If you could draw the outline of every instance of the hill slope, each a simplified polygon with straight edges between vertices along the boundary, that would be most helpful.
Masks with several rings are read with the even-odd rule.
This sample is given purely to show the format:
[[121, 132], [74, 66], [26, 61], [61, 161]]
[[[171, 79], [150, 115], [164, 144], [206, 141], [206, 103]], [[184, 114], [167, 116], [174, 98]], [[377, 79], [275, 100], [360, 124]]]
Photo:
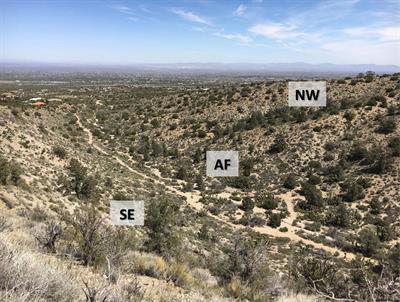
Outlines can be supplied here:
[[[0, 103], [0, 149], [2, 217], [0, 221], [0, 242], [5, 248], [0, 257], [0, 268], [13, 275], [15, 260], [30, 263], [11, 287], [9, 279], [0, 280], [1, 295], [8, 299], [74, 300], [95, 295], [114, 301], [199, 301], [243, 299], [254, 301], [281, 299], [300, 292], [321, 297], [353, 300], [396, 299], [398, 292], [400, 185], [398, 171], [400, 151], [400, 131], [398, 125], [400, 110], [398, 75], [368, 76], [328, 81], [328, 107], [321, 109], [287, 108], [287, 81], [266, 81], [250, 83], [225, 82], [199, 87], [187, 84], [148, 87], [111, 79], [107, 85], [103, 79], [84, 84], [81, 80], [59, 85], [27, 82], [15, 88], [13, 83], [3, 84], [0, 91], [8, 96]], [[144, 199], [146, 206], [146, 226], [138, 228], [118, 228], [110, 225], [108, 214], [109, 199]], [[205, 176], [205, 154], [206, 150], [238, 150], [240, 154], [240, 177], [212, 179]], [[37, 108], [23, 101], [36, 96], [56, 100]], [[33, 281], [26, 277], [27, 272], [37, 272], [49, 282]], [[72, 280], [66, 284], [60, 283], [60, 278]]]

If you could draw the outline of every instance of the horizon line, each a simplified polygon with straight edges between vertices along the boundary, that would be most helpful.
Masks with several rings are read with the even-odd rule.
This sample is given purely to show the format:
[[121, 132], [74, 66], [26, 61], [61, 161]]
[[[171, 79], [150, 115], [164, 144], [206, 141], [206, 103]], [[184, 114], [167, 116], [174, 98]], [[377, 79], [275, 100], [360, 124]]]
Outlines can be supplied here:
[[105, 62], [84, 62], [62, 61], [28, 61], [6, 60], [4, 61], [0, 60], [0, 65], [5, 64], [42, 64], [55, 65], [59, 64], [83, 66], [87, 65], [92, 66], [121, 66], [144, 65], [182, 65], [186, 64], [201, 65], [209, 64], [230, 65], [267, 65], [290, 64], [320, 65], [350, 66], [360, 66], [364, 65], [379, 66], [388, 66], [400, 68], [400, 63], [399, 65], [395, 63], [389, 64], [365, 63], [339, 63], [323, 62], [313, 63], [302, 61], [298, 61], [262, 62], [247, 62], [243, 61], [233, 62], [223, 62], [213, 61], [203, 62], [199, 61], [177, 62], [129, 62], [125, 63]]

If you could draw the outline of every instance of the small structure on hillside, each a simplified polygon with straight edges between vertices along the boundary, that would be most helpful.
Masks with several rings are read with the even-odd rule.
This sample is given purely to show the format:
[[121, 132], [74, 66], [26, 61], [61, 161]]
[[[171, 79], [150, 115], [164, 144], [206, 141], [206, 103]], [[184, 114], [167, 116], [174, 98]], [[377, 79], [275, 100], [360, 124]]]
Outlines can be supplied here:
[[41, 97], [33, 97], [35, 98], [31, 98], [30, 97], [29, 102], [36, 102], [41, 101], [44, 99]]
[[34, 106], [38, 107], [46, 105], [46, 103], [44, 102], [38, 101], [30, 104], [33, 106]]
[[2, 93], [0, 99], [4, 101], [10, 100], [14, 100], [17, 96], [15, 92], [13, 91], [10, 92]]

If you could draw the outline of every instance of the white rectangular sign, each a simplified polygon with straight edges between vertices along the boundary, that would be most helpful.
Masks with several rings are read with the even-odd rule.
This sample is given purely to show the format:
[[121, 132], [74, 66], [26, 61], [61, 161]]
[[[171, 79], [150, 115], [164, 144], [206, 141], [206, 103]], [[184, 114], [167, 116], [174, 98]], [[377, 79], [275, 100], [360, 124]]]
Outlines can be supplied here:
[[235, 176], [239, 176], [239, 151], [206, 151], [206, 164], [207, 170], [206, 172], [207, 176], [218, 177]]
[[326, 107], [326, 81], [299, 81], [297, 82], [289, 82], [288, 87], [289, 92], [288, 95], [288, 99], [289, 107]]
[[110, 200], [110, 217], [112, 225], [129, 226], [144, 226], [144, 201], [128, 200], [121, 201], [117, 200]]

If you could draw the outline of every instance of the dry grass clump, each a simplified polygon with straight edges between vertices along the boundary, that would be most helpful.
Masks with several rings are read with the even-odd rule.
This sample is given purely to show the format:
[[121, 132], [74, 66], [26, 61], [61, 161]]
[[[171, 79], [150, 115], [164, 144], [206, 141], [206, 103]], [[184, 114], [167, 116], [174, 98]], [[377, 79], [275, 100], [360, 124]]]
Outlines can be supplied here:
[[203, 287], [214, 287], [218, 285], [218, 282], [216, 278], [211, 274], [209, 270], [200, 268], [194, 268], [192, 271], [192, 275], [196, 281], [200, 285]]
[[157, 255], [139, 252], [129, 252], [125, 257], [123, 267], [123, 271], [127, 273], [131, 273], [135, 274], [142, 275], [164, 280], [171, 281], [176, 285], [180, 287], [187, 288], [194, 284], [194, 279], [189, 269], [185, 264], [181, 263], [175, 261], [170, 264], [165, 261], [164, 259]]
[[130, 252], [124, 257], [124, 261], [123, 270], [128, 273], [132, 273], [152, 277], [159, 279], [163, 279], [166, 277], [166, 273], [168, 268], [168, 264], [161, 257], [151, 254], [146, 253], [142, 253], [134, 251], [135, 252]]
[[5, 231], [11, 226], [10, 223], [9, 224], [5, 217], [1, 216], [0, 217], [0, 232], [4, 232]]
[[194, 283], [194, 279], [187, 266], [181, 263], [177, 262], [173, 262], [168, 268], [167, 273], [167, 279], [172, 281], [175, 285], [185, 288], [190, 288], [190, 286]]
[[50, 265], [32, 253], [28, 252], [21, 252], [15, 247], [0, 238], [0, 300], [13, 301], [17, 300], [34, 301], [70, 301], [78, 298], [75, 294], [81, 290], [72, 282], [65, 282], [72, 279], [64, 269]]
[[288, 294], [278, 298], [277, 302], [316, 302], [321, 300], [317, 298], [318, 297], [303, 294]]
[[248, 289], [242, 282], [239, 277], [235, 277], [227, 284], [226, 289], [229, 295], [230, 296], [234, 297], [236, 299], [242, 299], [246, 297], [248, 293]]

